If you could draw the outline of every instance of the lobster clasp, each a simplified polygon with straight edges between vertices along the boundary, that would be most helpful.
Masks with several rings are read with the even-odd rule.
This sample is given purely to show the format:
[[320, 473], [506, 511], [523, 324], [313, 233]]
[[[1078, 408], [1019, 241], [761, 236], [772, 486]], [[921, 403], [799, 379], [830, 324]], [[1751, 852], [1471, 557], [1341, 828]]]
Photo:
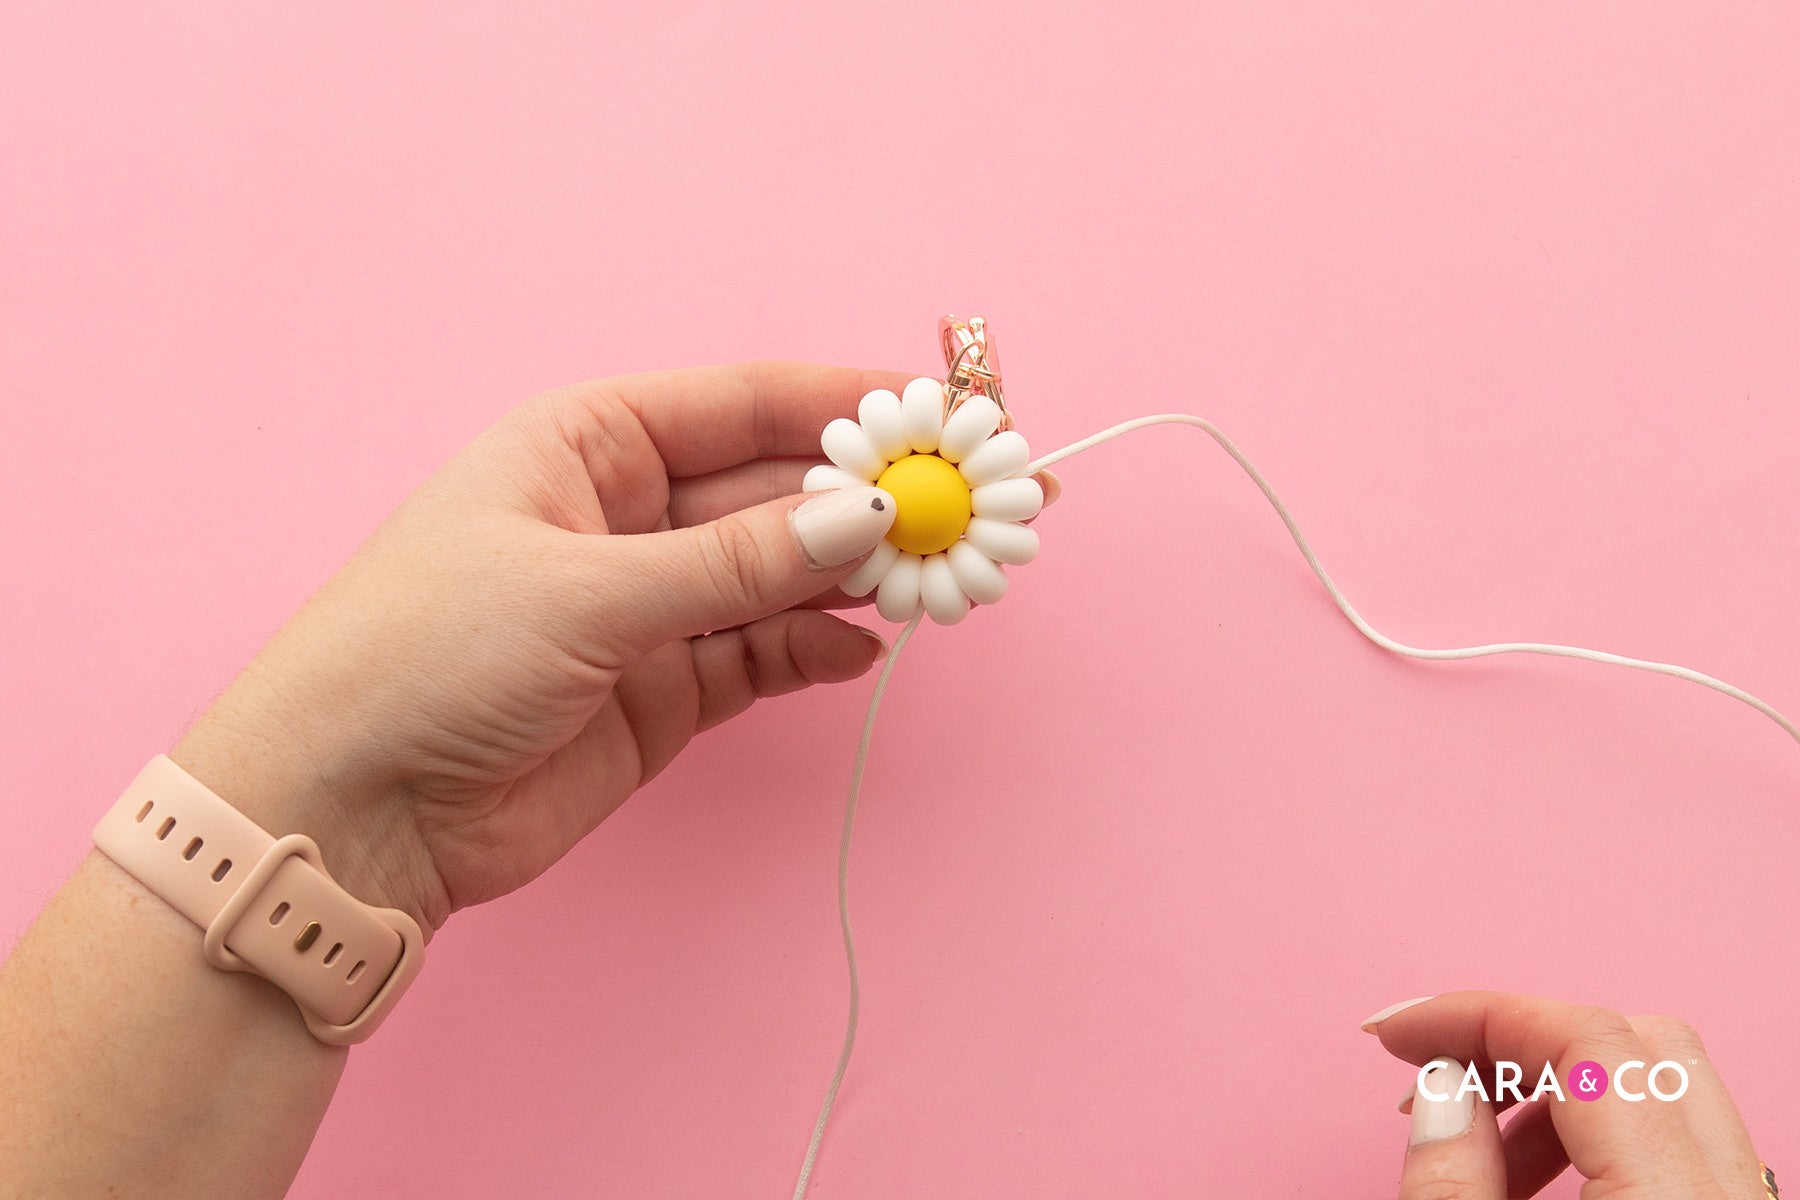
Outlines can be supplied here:
[[999, 360], [984, 317], [972, 316], [965, 322], [950, 314], [939, 319], [940, 344], [946, 365], [946, 416], [971, 395], [978, 394], [986, 395], [998, 405], [1002, 413], [1001, 429], [1011, 429], [1013, 421], [1003, 397]]

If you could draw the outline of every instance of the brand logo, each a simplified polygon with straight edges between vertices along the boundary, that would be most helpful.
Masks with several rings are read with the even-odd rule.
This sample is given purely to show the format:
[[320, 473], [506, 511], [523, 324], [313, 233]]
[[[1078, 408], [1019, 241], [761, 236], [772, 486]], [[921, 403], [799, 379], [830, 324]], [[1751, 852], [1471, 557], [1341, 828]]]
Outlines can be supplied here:
[[1621, 1100], [1634, 1103], [1650, 1099], [1675, 1102], [1687, 1092], [1690, 1078], [1684, 1065], [1668, 1059], [1650, 1065], [1636, 1059], [1622, 1063], [1611, 1074], [1599, 1063], [1587, 1060], [1575, 1064], [1568, 1073], [1566, 1089], [1550, 1063], [1545, 1065], [1529, 1095], [1523, 1091], [1524, 1071], [1518, 1063], [1503, 1060], [1495, 1063], [1491, 1089], [1475, 1063], [1468, 1064], [1459, 1083], [1451, 1087], [1446, 1073], [1429, 1063], [1418, 1070], [1417, 1093], [1432, 1101], [1460, 1100], [1472, 1095], [1497, 1104], [1508, 1099], [1520, 1104], [1551, 1096], [1560, 1101], [1572, 1098], [1590, 1103], [1603, 1097], [1611, 1089]]
[[1592, 1061], [1582, 1061], [1570, 1070], [1570, 1089], [1579, 1100], [1590, 1101], [1597, 1100], [1607, 1092], [1609, 1080], [1607, 1072], [1600, 1064]]

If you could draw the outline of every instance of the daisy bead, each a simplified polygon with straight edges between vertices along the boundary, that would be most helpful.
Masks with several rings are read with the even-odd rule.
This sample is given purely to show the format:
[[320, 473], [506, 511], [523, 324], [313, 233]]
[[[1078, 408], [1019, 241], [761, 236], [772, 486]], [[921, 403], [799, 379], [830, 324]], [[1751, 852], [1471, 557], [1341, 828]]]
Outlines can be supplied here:
[[881, 388], [862, 397], [856, 420], [841, 418], [827, 424], [820, 445], [830, 463], [813, 467], [804, 478], [807, 492], [876, 484], [894, 498], [897, 513], [887, 538], [840, 587], [851, 597], [875, 594], [877, 612], [890, 621], [905, 622], [923, 612], [938, 624], [954, 624], [965, 618], [972, 604], [994, 604], [1005, 595], [1010, 583], [1002, 564], [1023, 565], [1037, 555], [1038, 535], [1023, 524], [1041, 511], [1044, 495], [1036, 480], [1022, 473], [1030, 458], [1027, 442], [1017, 431], [1001, 430], [1005, 415], [994, 401], [983, 395], [968, 396], [946, 417], [946, 392], [942, 381], [919, 377], [897, 394]]

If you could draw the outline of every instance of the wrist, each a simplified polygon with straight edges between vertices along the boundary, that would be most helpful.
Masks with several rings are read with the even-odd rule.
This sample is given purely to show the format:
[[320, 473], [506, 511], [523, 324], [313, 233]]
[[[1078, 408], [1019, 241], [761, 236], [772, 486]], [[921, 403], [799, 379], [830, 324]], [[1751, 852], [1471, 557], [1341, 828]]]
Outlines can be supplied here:
[[356, 753], [345, 739], [321, 739], [309, 725], [281, 719], [278, 708], [253, 693], [260, 690], [246, 672], [187, 732], [168, 753], [173, 761], [273, 836], [302, 832], [316, 842], [330, 875], [351, 895], [374, 906], [396, 908], [414, 917], [428, 940], [450, 912], [445, 890], [417, 829], [406, 790], [369, 756]]

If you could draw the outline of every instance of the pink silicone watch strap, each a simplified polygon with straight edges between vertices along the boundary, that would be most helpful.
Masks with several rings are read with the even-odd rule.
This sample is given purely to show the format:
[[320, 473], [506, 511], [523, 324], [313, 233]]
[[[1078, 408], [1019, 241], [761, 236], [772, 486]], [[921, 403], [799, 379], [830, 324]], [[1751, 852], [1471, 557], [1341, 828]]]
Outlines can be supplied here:
[[225, 970], [249, 970], [275, 982], [299, 1004], [309, 1030], [322, 1041], [339, 1045], [362, 1041], [374, 1031], [422, 966], [424, 944], [418, 924], [403, 911], [371, 907], [351, 896], [327, 874], [315, 843], [300, 834], [276, 839], [163, 755], [153, 758], [93, 830], [96, 847], [206, 932], [202, 943], [207, 961]]

